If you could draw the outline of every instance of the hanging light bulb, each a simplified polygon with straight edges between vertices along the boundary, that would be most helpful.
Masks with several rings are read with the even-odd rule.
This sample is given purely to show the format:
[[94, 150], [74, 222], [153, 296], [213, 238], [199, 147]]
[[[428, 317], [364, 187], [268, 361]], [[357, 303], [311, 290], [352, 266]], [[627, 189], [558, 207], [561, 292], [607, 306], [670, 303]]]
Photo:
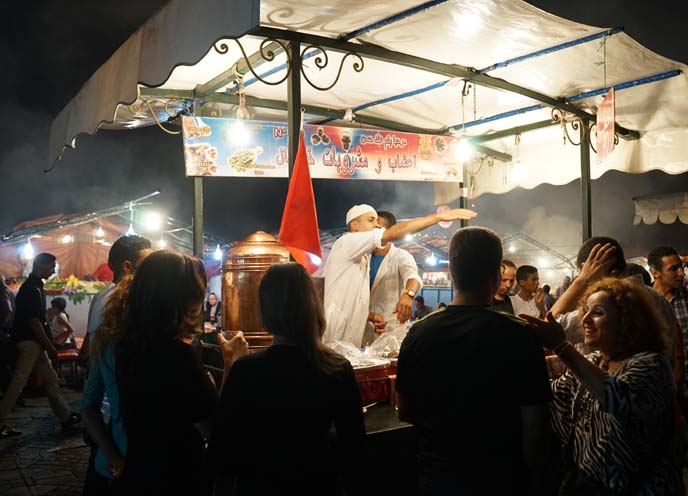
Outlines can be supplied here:
[[96, 237], [103, 238], [105, 234], [104, 230], [99, 226], [95, 233]]
[[237, 146], [245, 146], [249, 141], [249, 134], [245, 124], [244, 124], [243, 120], [236, 120], [230, 127], [229, 133], [231, 143]]
[[219, 244], [217, 244], [217, 246], [215, 250], [213, 255], [214, 259], [219, 261], [222, 260], [223, 253], [221, 249]]
[[404, 240], [408, 242], [413, 241], [413, 235], [411, 234], [407, 234], [404, 239]]
[[23, 256], [27, 259], [33, 259], [35, 252], [33, 247], [29, 239], [25, 245], [23, 246], [22, 251]]
[[125, 234], [128, 236], [132, 236], [136, 235], [136, 233], [133, 228], [133, 224], [130, 224], [129, 228], [128, 229]]
[[461, 136], [458, 142], [454, 147], [454, 157], [458, 162], [463, 163], [469, 161], [473, 156], [474, 151], [469, 141], [465, 136]]
[[437, 263], [437, 259], [434, 254], [430, 254], [426, 259], [426, 263], [431, 266], [435, 266]]
[[72, 242], [73, 241], [73, 237], [68, 234], [66, 235], [64, 235], [61, 240], [63, 244], [67, 244]]
[[167, 245], [167, 243], [164, 239], [160, 239], [157, 244], [159, 249], [165, 249]]
[[250, 135], [244, 121], [251, 119], [251, 113], [246, 103], [245, 94], [245, 87], [242, 78], [239, 78], [239, 105], [235, 113], [235, 119], [233, 123], [225, 128], [224, 141], [236, 146], [242, 147], [248, 145], [250, 140]]
[[517, 250], [516, 246], [512, 244], [512, 245], [509, 246], [508, 251], [513, 254], [513, 252], [514, 254]]
[[523, 182], [526, 176], [526, 172], [524, 167], [521, 163], [520, 158], [520, 149], [521, 135], [517, 134], [515, 137], [515, 143], [516, 149], [514, 155], [514, 162], [509, 174], [509, 178], [511, 182], [516, 183]]

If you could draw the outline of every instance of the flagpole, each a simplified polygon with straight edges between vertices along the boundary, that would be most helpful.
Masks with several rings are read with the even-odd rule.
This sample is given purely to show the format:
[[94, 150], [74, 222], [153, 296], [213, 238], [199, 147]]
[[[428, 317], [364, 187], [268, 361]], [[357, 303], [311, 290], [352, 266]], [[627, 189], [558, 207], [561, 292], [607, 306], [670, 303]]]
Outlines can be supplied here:
[[288, 80], [288, 137], [289, 175], [290, 179], [292, 176], [299, 144], [300, 134], [299, 129], [302, 129], [303, 114], [301, 112], [301, 64], [300, 43], [297, 41], [292, 41], [289, 48], [290, 56], [290, 70]]

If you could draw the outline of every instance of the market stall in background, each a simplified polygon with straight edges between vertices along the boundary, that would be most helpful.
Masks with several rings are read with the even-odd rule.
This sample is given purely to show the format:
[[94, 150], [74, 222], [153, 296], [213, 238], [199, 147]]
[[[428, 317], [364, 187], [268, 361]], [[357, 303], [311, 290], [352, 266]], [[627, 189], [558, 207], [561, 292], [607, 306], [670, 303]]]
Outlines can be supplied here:
[[[31, 271], [34, 256], [42, 252], [49, 252], [57, 257], [56, 272], [44, 285], [48, 305], [54, 297], [63, 297], [67, 303], [66, 311], [75, 330], [76, 337], [82, 338], [86, 331], [89, 306], [93, 296], [105, 287], [112, 279], [113, 275], [107, 264], [110, 247], [120, 236], [127, 234], [140, 234], [151, 240], [154, 249], [165, 248], [185, 253], [192, 253], [192, 231], [190, 226], [163, 215], [157, 211], [151, 200], [158, 192], [146, 196], [121, 205], [93, 212], [73, 214], [62, 214], [23, 222], [0, 238], [0, 272], [7, 278], [9, 287], [16, 291]], [[219, 278], [222, 252], [228, 245], [227, 241], [206, 234], [203, 258], [212, 288], [220, 294]]]

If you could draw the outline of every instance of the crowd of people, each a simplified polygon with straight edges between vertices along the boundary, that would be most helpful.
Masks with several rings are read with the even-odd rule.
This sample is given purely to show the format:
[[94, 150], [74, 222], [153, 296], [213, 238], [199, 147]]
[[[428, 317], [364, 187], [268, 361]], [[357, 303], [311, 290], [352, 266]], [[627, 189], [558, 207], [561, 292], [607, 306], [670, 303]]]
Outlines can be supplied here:
[[[340, 339], [359, 346], [373, 341], [393, 324], [415, 320], [400, 348], [395, 392], [399, 418], [418, 427], [418, 495], [681, 495], [688, 368], [688, 300], [683, 263], [675, 249], [660, 246], [649, 253], [652, 288], [639, 276], [630, 274], [621, 245], [614, 239], [596, 236], [582, 245], [577, 258], [579, 274], [554, 292], [540, 288], [537, 268], [503, 260], [502, 242], [494, 232], [480, 227], [460, 228], [450, 241], [449, 268], [455, 290], [453, 302], [433, 312], [418, 295], [423, 283], [414, 262], [391, 242], [442, 221], [474, 218], [474, 212], [459, 209], [398, 223], [391, 213], [378, 213], [368, 205], [357, 205], [346, 214], [349, 231], [336, 242], [322, 270], [326, 278], [323, 304], [308, 273], [297, 263], [273, 265], [265, 274], [258, 289], [263, 326], [275, 337], [271, 347], [251, 355], [242, 332], [216, 335], [224, 362], [222, 380], [215, 383], [186, 339], [222, 313], [216, 294], [207, 295], [205, 268], [200, 260], [166, 250], [152, 251], [148, 239], [126, 235], [112, 245], [108, 263], [115, 278], [90, 304], [87, 340], [89, 371], [79, 413], [68, 411], [49, 360], [57, 353], [54, 337], [72, 334], [62, 302], [55, 301], [51, 333], [41, 281], [54, 271], [55, 259], [50, 253], [37, 255], [32, 272], [11, 304], [0, 303], [13, 311], [13, 324], [1, 313], [2, 336], [11, 335], [18, 358], [0, 406], [0, 425], [3, 438], [20, 434], [4, 423], [32, 371], [42, 375], [51, 407], [65, 429], [83, 420], [91, 451], [84, 492], [90, 494], [363, 494], [370, 471], [362, 465], [366, 442], [360, 394], [351, 364], [327, 345]], [[561, 374], [550, 374], [552, 360], [559, 361]]]

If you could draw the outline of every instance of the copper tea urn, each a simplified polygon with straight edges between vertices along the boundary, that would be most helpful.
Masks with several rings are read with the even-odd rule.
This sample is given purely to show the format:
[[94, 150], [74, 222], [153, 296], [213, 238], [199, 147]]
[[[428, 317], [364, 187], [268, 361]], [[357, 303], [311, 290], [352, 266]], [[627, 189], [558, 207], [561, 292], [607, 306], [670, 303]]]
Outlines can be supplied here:
[[251, 347], [255, 348], [269, 346], [273, 338], [263, 327], [260, 315], [259, 300], [259, 287], [261, 279], [269, 267], [274, 264], [287, 263], [291, 260], [289, 251], [272, 236], [262, 231], [257, 231], [247, 237], [229, 250], [222, 269], [222, 321], [224, 330], [242, 330]]

